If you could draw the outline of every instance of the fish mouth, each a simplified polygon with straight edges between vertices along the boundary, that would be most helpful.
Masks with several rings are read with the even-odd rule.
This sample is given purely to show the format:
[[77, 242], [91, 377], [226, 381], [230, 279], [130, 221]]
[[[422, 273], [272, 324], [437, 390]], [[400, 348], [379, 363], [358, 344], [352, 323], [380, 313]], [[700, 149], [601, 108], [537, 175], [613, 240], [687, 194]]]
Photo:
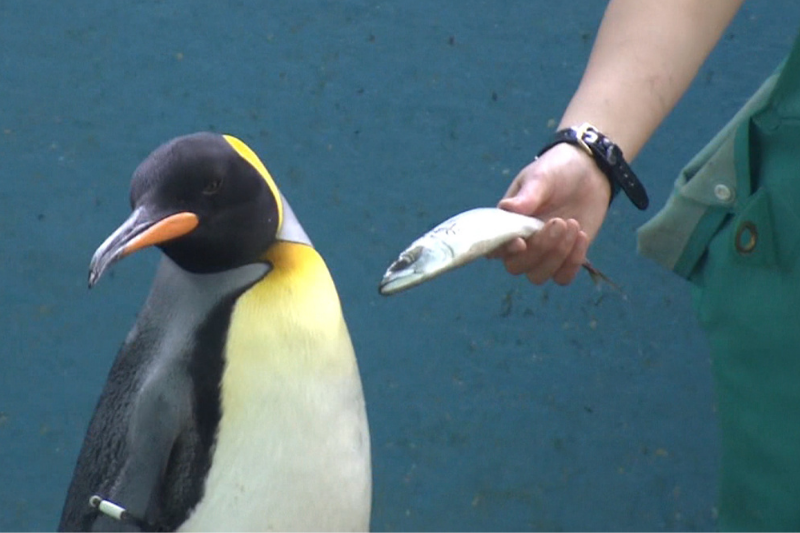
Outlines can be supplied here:
[[418, 263], [423, 254], [423, 247], [417, 246], [405, 251], [389, 266], [380, 283], [378, 289], [380, 294], [385, 296], [394, 294], [415, 286], [419, 284], [426, 279], [425, 273], [418, 267]]
[[387, 296], [395, 294], [413, 287], [423, 282], [425, 278], [422, 274], [411, 272], [409, 273], [399, 273], [395, 275], [386, 274], [379, 285], [379, 293], [382, 295]]

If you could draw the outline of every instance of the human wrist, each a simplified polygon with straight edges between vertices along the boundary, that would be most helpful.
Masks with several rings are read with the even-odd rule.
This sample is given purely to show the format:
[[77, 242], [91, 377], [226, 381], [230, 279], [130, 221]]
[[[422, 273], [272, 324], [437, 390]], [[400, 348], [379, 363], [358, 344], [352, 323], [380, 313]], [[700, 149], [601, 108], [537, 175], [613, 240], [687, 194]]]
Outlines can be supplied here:
[[612, 189], [611, 184], [605, 175], [596, 164], [593, 157], [584, 150], [575, 145], [567, 143], [559, 143], [546, 152], [564, 152], [570, 161], [571, 166], [569, 172], [573, 172], [577, 175], [581, 176], [580, 185], [589, 196], [602, 197], [606, 205], [610, 204], [612, 200]]
[[557, 130], [550, 141], [539, 152], [538, 157], [555, 146], [564, 143], [570, 144], [586, 153], [594, 162], [598, 168], [607, 179], [610, 187], [610, 202], [614, 199], [621, 189], [628, 198], [638, 209], [643, 210], [647, 208], [649, 200], [645, 189], [625, 159], [621, 149], [608, 137], [591, 124], [587, 123]]

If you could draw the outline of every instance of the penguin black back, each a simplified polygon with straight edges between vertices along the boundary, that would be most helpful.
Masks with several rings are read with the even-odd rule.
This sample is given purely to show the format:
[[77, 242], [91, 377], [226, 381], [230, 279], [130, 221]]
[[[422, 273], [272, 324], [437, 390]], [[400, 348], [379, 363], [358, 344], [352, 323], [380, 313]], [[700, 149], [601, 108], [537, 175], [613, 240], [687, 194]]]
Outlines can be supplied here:
[[[205, 478], [210, 465], [210, 453], [220, 416], [219, 387], [223, 366], [222, 349], [232, 307], [243, 288], [220, 301], [195, 331], [196, 344], [192, 348], [161, 368], [162, 373], [174, 375], [161, 377], [165, 383], [153, 383], [154, 395], [170, 394], [172, 398], [155, 398], [153, 408], [141, 407], [141, 392], [147, 390], [148, 371], [159, 364], [146, 354], [158, 354], [159, 330], [156, 316], [142, 316], [138, 322], [142, 332], [124, 344], [113, 366], [89, 427], [68, 493], [58, 530], [66, 531], [114, 530], [123, 525], [100, 515], [88, 503], [93, 494], [109, 497], [120, 487], [114, 485], [122, 478], [130, 475], [136, 463], [128, 461], [131, 455], [130, 426], [148, 424], [143, 436], [154, 443], [169, 440], [174, 441], [168, 456], [161, 456], [159, 463], [159, 488], [147, 499], [146, 510], [141, 516], [155, 530], [174, 530], [183, 522], [202, 496], [202, 484], [196, 481]], [[171, 412], [169, 419], [177, 425], [155, 424], [162, 409]], [[143, 497], [128, 490], [125, 498], [118, 498], [130, 508], [132, 499]], [[179, 401], [177, 397], [186, 395], [188, 402]], [[160, 456], [157, 451], [149, 450], [150, 455]]]

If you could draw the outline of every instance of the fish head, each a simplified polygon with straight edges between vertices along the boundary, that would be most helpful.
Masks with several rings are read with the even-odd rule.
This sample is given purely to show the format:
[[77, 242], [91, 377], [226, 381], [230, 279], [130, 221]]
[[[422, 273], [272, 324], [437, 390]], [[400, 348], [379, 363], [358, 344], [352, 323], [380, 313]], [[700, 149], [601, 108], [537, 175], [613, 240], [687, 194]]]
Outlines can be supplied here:
[[383, 295], [391, 295], [415, 286], [445, 271], [451, 265], [453, 256], [452, 251], [445, 243], [437, 239], [420, 239], [400, 254], [398, 258], [387, 269], [379, 285], [379, 292]]

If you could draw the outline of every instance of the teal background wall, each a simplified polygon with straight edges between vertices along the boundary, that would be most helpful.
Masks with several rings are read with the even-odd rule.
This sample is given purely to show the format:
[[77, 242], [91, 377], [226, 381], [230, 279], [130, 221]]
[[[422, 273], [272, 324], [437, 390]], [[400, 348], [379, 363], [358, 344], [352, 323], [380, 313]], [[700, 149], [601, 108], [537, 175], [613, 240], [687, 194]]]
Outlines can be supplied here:
[[375, 290], [386, 265], [415, 237], [454, 213], [480, 205], [493, 205], [547, 137], [578, 81], [603, 10], [603, 2], [483, 1], [120, 1], [0, 0], [0, 530], [54, 529], [85, 428], [113, 358], [147, 292], [158, 256], [154, 250], [126, 259], [91, 293], [86, 290], [87, 263], [96, 246], [127, 216], [130, 172], [154, 147], [174, 136], [199, 130], [233, 133], [247, 141], [262, 157], [325, 258], [336, 280], [360, 361], [371, 423], [375, 483], [372, 528], [379, 530], [693, 530], [713, 528], [718, 444], [708, 352], [692, 313], [686, 284], [635, 254], [635, 229], [666, 200], [678, 169], [744, 101], [787, 51], [800, 19], [800, 2], [748, 1], [680, 105], [634, 164], [651, 193], [653, 208], [644, 215], [622, 200], [613, 205], [604, 231], [591, 250], [592, 261], [623, 286], [628, 298], [593, 288], [585, 275], [570, 287], [536, 287], [506, 274], [498, 262], [482, 261], [404, 294], [385, 299]]

